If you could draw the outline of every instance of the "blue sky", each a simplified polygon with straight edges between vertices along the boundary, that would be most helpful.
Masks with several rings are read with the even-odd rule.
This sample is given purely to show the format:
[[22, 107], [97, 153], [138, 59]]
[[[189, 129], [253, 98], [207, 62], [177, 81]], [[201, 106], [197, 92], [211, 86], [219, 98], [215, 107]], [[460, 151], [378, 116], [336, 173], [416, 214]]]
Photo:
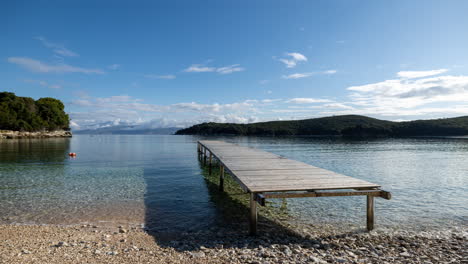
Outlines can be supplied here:
[[229, 122], [251, 122], [269, 120], [299, 119], [342, 114], [360, 114], [390, 120], [407, 120], [468, 115], [468, 1], [216, 1], [1, 1], [0, 6], [0, 89], [35, 98], [54, 97], [65, 102], [74, 130], [122, 124], [131, 124], [150, 127], [185, 126], [206, 121]]

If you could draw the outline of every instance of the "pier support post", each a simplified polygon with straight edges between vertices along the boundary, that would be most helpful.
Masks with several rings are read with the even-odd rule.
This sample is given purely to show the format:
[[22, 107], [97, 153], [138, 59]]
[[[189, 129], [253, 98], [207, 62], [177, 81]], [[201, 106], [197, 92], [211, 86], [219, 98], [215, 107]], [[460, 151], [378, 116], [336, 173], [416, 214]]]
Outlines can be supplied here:
[[198, 159], [201, 160], [201, 146], [199, 142], [197, 145], [197, 151]]
[[255, 199], [255, 193], [250, 192], [250, 227], [249, 231], [250, 235], [256, 235], [257, 231], [257, 203]]
[[374, 229], [374, 196], [370, 195], [367, 195], [367, 230], [370, 231]]
[[203, 150], [204, 148], [203, 154], [204, 152], [203, 159], [203, 165], [206, 166], [207, 158], [207, 152], [206, 154], [207, 150], [204, 146]]
[[209, 173], [210, 177], [212, 173], [212, 166], [213, 156], [210, 150], [209, 161]]
[[219, 185], [219, 189], [220, 191], [224, 191], [224, 166], [222, 165], [220, 165], [220, 174]]

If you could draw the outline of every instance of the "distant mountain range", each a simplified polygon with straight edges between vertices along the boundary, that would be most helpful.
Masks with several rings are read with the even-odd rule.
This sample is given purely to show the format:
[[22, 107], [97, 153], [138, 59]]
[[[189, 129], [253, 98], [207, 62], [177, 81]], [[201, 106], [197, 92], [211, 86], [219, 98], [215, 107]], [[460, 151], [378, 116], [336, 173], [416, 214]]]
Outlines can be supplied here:
[[95, 129], [77, 130], [72, 132], [75, 134], [114, 134], [133, 135], [137, 135], [141, 134], [148, 135], [172, 135], [181, 128], [174, 127], [162, 128], [143, 128], [134, 126], [124, 125], [118, 125], [116, 126], [112, 126]]
[[204, 123], [196, 125], [176, 131], [176, 135], [237, 135], [274, 136], [303, 135], [316, 136], [325, 135], [359, 137], [398, 137], [421, 136], [453, 136], [468, 135], [468, 116], [441, 119], [425, 120], [419, 120], [403, 122], [396, 122], [376, 119], [364, 116], [354, 115], [345, 115], [341, 116], [337, 116], [300, 120], [263, 122], [247, 124], [223, 123]]

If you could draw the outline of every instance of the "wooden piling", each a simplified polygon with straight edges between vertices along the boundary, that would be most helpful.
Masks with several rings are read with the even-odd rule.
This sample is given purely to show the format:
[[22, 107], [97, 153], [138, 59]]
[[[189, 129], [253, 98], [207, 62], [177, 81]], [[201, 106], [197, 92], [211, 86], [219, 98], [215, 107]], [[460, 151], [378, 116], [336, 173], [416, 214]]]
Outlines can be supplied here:
[[205, 146], [204, 149], [203, 154], [204, 152], [203, 159], [203, 164], [205, 167], [207, 160], [207, 155], [206, 151], [207, 153], [207, 149]]
[[368, 195], [367, 198], [367, 230], [370, 231], [374, 229], [374, 196]]
[[257, 203], [255, 197], [255, 193], [250, 193], [250, 227], [249, 231], [250, 235], [256, 235], [257, 231]]
[[210, 150], [209, 161], [209, 173], [210, 177], [212, 173], [212, 166], [213, 156]]

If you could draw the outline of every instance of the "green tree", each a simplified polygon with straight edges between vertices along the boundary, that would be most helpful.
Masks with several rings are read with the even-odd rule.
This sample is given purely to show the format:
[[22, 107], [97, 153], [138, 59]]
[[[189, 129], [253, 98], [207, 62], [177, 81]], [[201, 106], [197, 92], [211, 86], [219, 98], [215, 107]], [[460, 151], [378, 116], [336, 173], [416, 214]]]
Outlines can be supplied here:
[[34, 99], [26, 97], [17, 97], [14, 93], [6, 92], [0, 92], [0, 129], [10, 130], [27, 131], [50, 130], [65, 129], [69, 129], [69, 116], [64, 111], [64, 106], [61, 101], [53, 98], [42, 98], [36, 101]]

